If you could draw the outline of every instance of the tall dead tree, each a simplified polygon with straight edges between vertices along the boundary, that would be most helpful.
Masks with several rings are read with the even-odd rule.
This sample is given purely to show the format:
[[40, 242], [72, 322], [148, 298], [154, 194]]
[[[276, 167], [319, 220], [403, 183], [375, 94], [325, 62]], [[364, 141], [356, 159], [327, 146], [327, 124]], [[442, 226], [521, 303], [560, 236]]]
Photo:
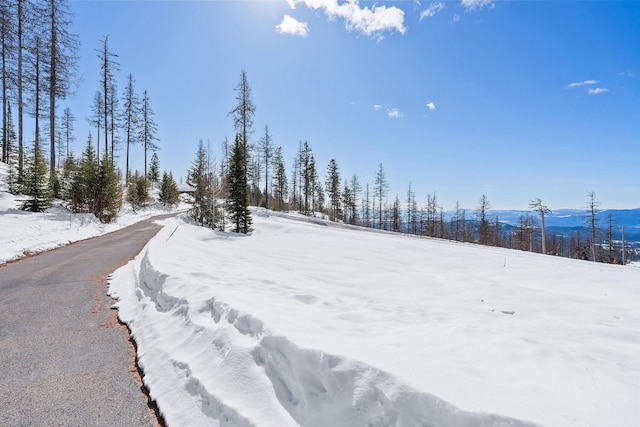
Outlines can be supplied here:
[[50, 172], [54, 173], [56, 162], [56, 142], [55, 138], [56, 120], [56, 100], [66, 98], [70, 93], [74, 82], [73, 78], [76, 68], [79, 45], [78, 37], [69, 31], [72, 23], [67, 0], [47, 0], [46, 7], [46, 14], [48, 26], [47, 45], [49, 55], [47, 67], [47, 72], [49, 104], [50, 164]]
[[542, 253], [547, 255], [546, 246], [546, 242], [545, 219], [545, 214], [552, 212], [548, 207], [543, 204], [540, 198], [535, 198], [529, 205], [530, 209], [534, 211], [539, 212], [541, 217], [541, 233]]
[[588, 211], [589, 215], [591, 236], [591, 249], [592, 261], [597, 262], [596, 253], [596, 225], [597, 221], [596, 216], [600, 202], [596, 201], [595, 196], [595, 192], [591, 191], [586, 194], [589, 199], [586, 207]]
[[[109, 50], [108, 43], [109, 35], [107, 35], [100, 40], [101, 45], [100, 49], [95, 50], [100, 61], [100, 90], [102, 95], [103, 115], [103, 121], [105, 132], [105, 152], [109, 154], [109, 131], [111, 131], [111, 151], [110, 156], [113, 162], [114, 138], [115, 128], [114, 124], [115, 108], [116, 100], [114, 71], [119, 70], [119, 65], [115, 60], [118, 56]], [[111, 126], [109, 123], [109, 118], [111, 118]]]

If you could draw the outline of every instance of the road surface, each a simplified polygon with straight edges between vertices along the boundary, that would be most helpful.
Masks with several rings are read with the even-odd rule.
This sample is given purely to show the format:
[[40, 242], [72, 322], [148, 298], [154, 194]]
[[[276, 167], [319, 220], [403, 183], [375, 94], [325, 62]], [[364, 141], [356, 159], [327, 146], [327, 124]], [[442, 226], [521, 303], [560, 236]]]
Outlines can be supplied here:
[[135, 378], [134, 353], [126, 328], [117, 323], [115, 310], [110, 308], [113, 301], [105, 295], [107, 275], [140, 252], [149, 239], [161, 228], [150, 219], [110, 234], [76, 243], [0, 267], [0, 426], [152, 426], [158, 422]]

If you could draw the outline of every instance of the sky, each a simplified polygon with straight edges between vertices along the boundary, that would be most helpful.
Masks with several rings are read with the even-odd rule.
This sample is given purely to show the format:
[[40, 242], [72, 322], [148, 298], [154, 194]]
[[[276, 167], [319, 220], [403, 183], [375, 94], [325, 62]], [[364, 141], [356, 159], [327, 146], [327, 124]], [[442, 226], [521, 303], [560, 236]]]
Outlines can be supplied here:
[[[640, 208], [638, 164], [640, 152], [640, 1], [382, 1], [290, 0], [238, 1], [70, 1], [74, 31], [81, 41], [76, 94], [58, 104], [76, 115], [74, 152], [80, 153], [92, 129], [86, 119], [99, 84], [100, 65], [96, 53], [102, 38], [109, 35], [109, 50], [118, 55], [117, 90], [122, 95], [128, 73], [134, 75], [138, 95], [147, 90], [158, 128], [160, 166], [183, 180], [202, 139], [220, 162], [222, 141], [235, 135], [229, 112], [235, 107], [234, 89], [245, 69], [256, 109], [252, 142], [258, 142], [267, 126], [276, 146], [282, 146], [289, 172], [299, 143], [309, 141], [323, 182], [330, 159], [335, 158], [343, 179], [357, 174], [361, 182], [372, 186], [380, 163], [390, 184], [389, 201], [398, 194], [404, 205], [409, 182], [420, 204], [435, 192], [443, 209], [475, 208], [484, 193], [494, 209], [526, 209], [533, 198], [539, 198], [551, 209], [584, 207], [592, 190], [603, 208]], [[142, 149], [133, 148], [134, 167], [142, 171]]]

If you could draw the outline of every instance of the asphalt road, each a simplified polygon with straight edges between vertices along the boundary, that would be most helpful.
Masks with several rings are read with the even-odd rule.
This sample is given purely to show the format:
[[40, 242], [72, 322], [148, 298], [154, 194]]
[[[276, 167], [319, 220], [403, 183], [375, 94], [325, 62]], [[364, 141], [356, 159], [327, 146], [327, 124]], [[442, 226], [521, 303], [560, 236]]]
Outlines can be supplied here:
[[113, 301], [105, 295], [107, 275], [139, 253], [148, 240], [161, 228], [150, 219], [107, 235], [76, 243], [0, 267], [0, 426], [152, 426], [158, 422], [135, 378], [133, 351], [126, 329], [116, 321], [116, 311], [110, 308]]

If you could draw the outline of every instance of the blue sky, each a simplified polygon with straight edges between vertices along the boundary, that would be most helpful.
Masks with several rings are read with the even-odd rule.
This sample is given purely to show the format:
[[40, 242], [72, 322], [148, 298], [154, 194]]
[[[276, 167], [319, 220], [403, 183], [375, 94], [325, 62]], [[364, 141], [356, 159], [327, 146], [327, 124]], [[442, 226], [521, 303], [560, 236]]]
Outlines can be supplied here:
[[[211, 150], [220, 157], [221, 141], [234, 135], [232, 119], [226, 115], [234, 106], [234, 90], [242, 69], [246, 70], [256, 106], [254, 142], [261, 138], [267, 124], [275, 144], [283, 147], [288, 170], [300, 140], [311, 144], [323, 182], [330, 158], [335, 158], [344, 179], [357, 174], [363, 183], [373, 183], [378, 164], [382, 162], [391, 186], [389, 200], [398, 193], [404, 202], [410, 181], [420, 203], [435, 191], [444, 210], [453, 209], [457, 200], [465, 208], [474, 209], [484, 193], [495, 209], [526, 209], [532, 198], [541, 198], [551, 209], [584, 207], [588, 191], [594, 191], [603, 208], [640, 208], [640, 1], [382, 1], [290, 0], [232, 1], [73, 1], [69, 2], [74, 16], [73, 30], [80, 38], [79, 84], [75, 96], [59, 103], [77, 115], [75, 151], [80, 152], [91, 129], [86, 120], [99, 80], [99, 62], [95, 52], [104, 36], [109, 34], [109, 48], [119, 56], [118, 88], [122, 94], [127, 74], [133, 73], [138, 94], [147, 89], [158, 126], [160, 166], [183, 178], [194, 157], [199, 140], [210, 141]], [[142, 150], [134, 147], [134, 166], [142, 170]]]

